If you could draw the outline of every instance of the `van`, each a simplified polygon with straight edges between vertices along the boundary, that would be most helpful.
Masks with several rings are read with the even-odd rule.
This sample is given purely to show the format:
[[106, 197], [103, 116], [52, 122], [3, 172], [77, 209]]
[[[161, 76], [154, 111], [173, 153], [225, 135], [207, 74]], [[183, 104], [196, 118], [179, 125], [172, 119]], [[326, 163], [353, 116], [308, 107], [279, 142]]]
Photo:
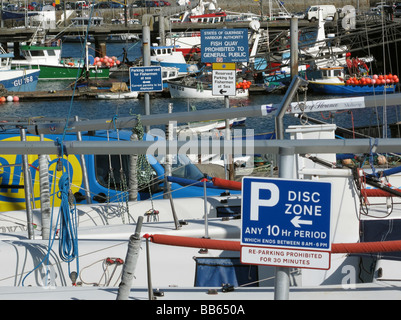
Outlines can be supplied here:
[[322, 10], [322, 16], [323, 20], [327, 19], [328, 18], [333, 18], [331, 19], [337, 18], [337, 11], [335, 6], [333, 5], [313, 5], [315, 6], [310, 6], [306, 11], [305, 15], [305, 19], [309, 20], [310, 21], [314, 21], [318, 20], [319, 14], [319, 10]]

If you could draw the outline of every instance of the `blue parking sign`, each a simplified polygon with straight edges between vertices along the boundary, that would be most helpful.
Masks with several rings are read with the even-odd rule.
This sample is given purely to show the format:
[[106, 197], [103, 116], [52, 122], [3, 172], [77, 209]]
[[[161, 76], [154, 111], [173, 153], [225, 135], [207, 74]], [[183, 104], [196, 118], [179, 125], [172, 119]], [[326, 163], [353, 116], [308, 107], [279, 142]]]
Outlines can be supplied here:
[[242, 218], [241, 245], [247, 245], [264, 246], [329, 251], [331, 250], [330, 220], [331, 212], [331, 183], [303, 180], [292, 180], [250, 177], [244, 177], [242, 184]]
[[163, 91], [163, 84], [161, 66], [146, 66], [144, 67], [130, 67], [129, 69], [130, 87], [130, 91], [145, 92]]

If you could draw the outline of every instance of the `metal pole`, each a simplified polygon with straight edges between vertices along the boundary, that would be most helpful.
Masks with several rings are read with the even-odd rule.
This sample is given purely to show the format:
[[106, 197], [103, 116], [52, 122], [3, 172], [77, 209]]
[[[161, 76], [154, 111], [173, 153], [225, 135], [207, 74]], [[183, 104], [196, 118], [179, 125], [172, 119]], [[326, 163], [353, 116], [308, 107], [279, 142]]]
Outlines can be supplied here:
[[[42, 239], [48, 240], [50, 237], [50, 221], [51, 211], [50, 196], [49, 175], [48, 156], [43, 154], [39, 156], [39, 166], [40, 188], [40, 194], [41, 212], [42, 234]], [[40, 137], [42, 142], [44, 140], [44, 136], [43, 133]]]
[[148, 236], [146, 239], [146, 252], [147, 264], [147, 273], [148, 291], [148, 299], [150, 300], [154, 300], [153, 293], [151, 277], [150, 258], [149, 243], [150, 239]]
[[[165, 162], [164, 166], [165, 174], [165, 182], [164, 193], [163, 198], [167, 199], [169, 196], [168, 192], [169, 188], [168, 188], [170, 183], [168, 182], [167, 177], [172, 175], [172, 155], [168, 153], [165, 157]], [[169, 122], [166, 126], [166, 140], [171, 141], [173, 141], [173, 133], [174, 127], [172, 122]], [[168, 114], [171, 114], [173, 109], [173, 104], [169, 102], [168, 107]]]
[[[142, 33], [142, 38], [143, 58], [143, 65], [145, 66], [149, 66], [151, 65], [150, 58], [150, 28], [147, 24], [142, 27], [143, 32]], [[150, 99], [149, 92], [145, 92], [144, 94], [145, 110], [145, 115], [150, 115]], [[150, 126], [145, 126], [145, 131], [149, 133], [150, 127]]]
[[[226, 175], [226, 179], [233, 180], [234, 180], [234, 173], [233, 158], [232, 154], [225, 154], [225, 161]], [[231, 133], [229, 119], [225, 119], [225, 127], [226, 125], [225, 132], [225, 139], [227, 140], [231, 140]], [[228, 96], [224, 96], [225, 107], [226, 109], [230, 109], [229, 102], [229, 98]]]
[[[31, 187], [29, 170], [28, 165], [28, 158], [27, 154], [22, 156], [23, 172], [24, 178], [25, 200], [26, 205], [27, 223], [28, 235], [29, 239], [34, 239], [33, 220], [33, 215], [31, 201]], [[26, 141], [26, 129], [21, 128], [20, 131], [21, 141]]]
[[165, 46], [165, 20], [162, 9], [160, 12], [159, 19], [159, 32], [160, 40], [159, 42], [160, 46]]
[[302, 83], [307, 85], [307, 81], [303, 79], [298, 76], [294, 76], [292, 79], [291, 83], [281, 103], [279, 108], [278, 108], [275, 120], [276, 130], [276, 136], [278, 140], [283, 140], [284, 138], [284, 129], [283, 120], [284, 114], [285, 114], [299, 87]]
[[[290, 276], [288, 267], [276, 267], [275, 278], [275, 285], [274, 300], [288, 300], [289, 296]], [[294, 159], [294, 147], [279, 147], [279, 177], [286, 179], [293, 179]]]
[[[82, 168], [83, 182], [85, 190], [85, 196], [87, 204], [91, 204], [92, 203], [90, 193], [90, 187], [87, 170], [85, 156], [81, 154], [80, 159]], [[78, 141], [82, 141], [82, 136], [80, 131], [77, 131], [77, 139]], [[78, 123], [78, 116], [75, 116], [74, 118]]]
[[143, 216], [139, 216], [138, 221], [136, 227], [135, 234], [130, 237], [128, 245], [128, 249], [124, 265], [123, 267], [121, 283], [119, 284], [119, 288], [117, 298], [117, 300], [128, 300], [129, 295], [133, 280], [140, 250], [141, 239], [140, 236], [143, 220]]
[[[129, 181], [129, 200], [132, 201], [137, 201], [138, 195], [138, 175], [137, 177], [138, 172], [137, 168], [138, 158], [138, 154], [131, 154], [130, 157]], [[130, 141], [138, 141], [138, 135], [133, 132], [130, 137]]]
[[205, 238], [207, 239], [209, 238], [208, 227], [208, 219], [207, 202], [207, 185], [206, 187], [207, 179], [207, 175], [205, 174], [203, 181], [204, 182], [203, 186], [204, 192], [204, 211], [205, 233]]
[[291, 74], [291, 78], [293, 78], [298, 75], [298, 22], [298, 18], [294, 17], [292, 17], [290, 21], [290, 54]]

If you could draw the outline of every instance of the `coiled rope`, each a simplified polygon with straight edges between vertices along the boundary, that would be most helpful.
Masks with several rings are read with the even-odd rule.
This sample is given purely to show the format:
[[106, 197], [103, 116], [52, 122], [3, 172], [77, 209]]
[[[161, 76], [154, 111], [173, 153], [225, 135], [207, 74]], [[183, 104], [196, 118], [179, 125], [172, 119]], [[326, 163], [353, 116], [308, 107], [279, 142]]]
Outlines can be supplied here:
[[59, 181], [59, 198], [61, 199], [60, 212], [59, 245], [59, 255], [62, 260], [69, 263], [73, 261], [77, 257], [77, 270], [78, 268], [78, 241], [77, 218], [76, 205], [70, 206], [69, 196], [70, 194], [70, 187], [69, 176], [65, 171]]

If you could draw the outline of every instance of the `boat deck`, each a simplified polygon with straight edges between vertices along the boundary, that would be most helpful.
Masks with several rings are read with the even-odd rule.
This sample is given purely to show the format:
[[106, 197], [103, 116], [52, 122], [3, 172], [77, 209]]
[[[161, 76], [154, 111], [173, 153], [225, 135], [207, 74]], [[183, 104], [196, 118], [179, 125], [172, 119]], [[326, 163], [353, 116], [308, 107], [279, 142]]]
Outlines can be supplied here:
[[[382, 281], [373, 283], [349, 285], [348, 286], [336, 285], [313, 287], [290, 287], [289, 298], [295, 300], [361, 300], [372, 299], [372, 297], [377, 300], [397, 300], [401, 299], [401, 291], [400, 282], [392, 281]], [[60, 287], [44, 289], [43, 287], [0, 287], [0, 300], [48, 300], [116, 300], [118, 292], [118, 287]], [[274, 300], [274, 288], [270, 287], [264, 288], [248, 288], [244, 287], [236, 288], [230, 292], [222, 292], [222, 288], [213, 288], [199, 287], [195, 288], [179, 287], [169, 287], [167, 288], [158, 288], [164, 295], [156, 298], [159, 301], [179, 300], [185, 306], [185, 300], [198, 300], [203, 303], [208, 303], [205, 301], [222, 300], [232, 301], [247, 300]], [[148, 300], [148, 288], [136, 288], [134, 284], [129, 297], [130, 300]], [[253, 310], [246, 310], [247, 305], [245, 302], [245, 312]], [[208, 290], [215, 289], [213, 294]], [[161, 305], [156, 303], [155, 308]]]

